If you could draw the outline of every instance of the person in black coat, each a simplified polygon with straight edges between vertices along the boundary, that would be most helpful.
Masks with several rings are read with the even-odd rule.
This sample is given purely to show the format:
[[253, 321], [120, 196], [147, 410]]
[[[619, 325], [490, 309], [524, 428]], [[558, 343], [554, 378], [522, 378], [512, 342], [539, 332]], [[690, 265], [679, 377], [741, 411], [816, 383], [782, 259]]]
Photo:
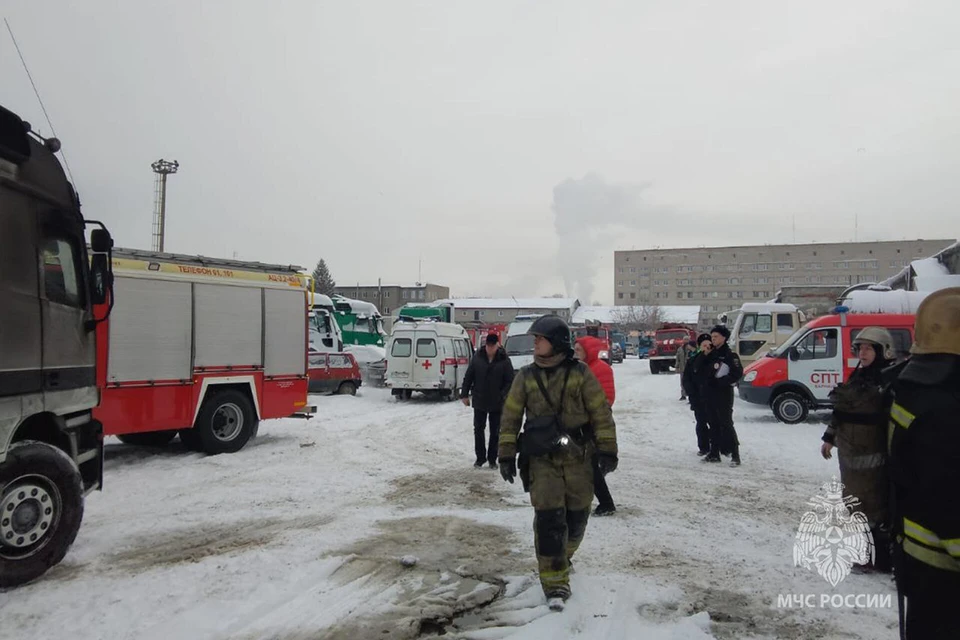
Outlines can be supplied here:
[[702, 459], [706, 462], [720, 462], [720, 454], [731, 455], [731, 466], [741, 465], [738, 440], [733, 421], [734, 387], [743, 375], [743, 368], [738, 356], [732, 352], [727, 342], [730, 335], [729, 329], [723, 325], [717, 325], [711, 331], [712, 350], [707, 359], [707, 366], [710, 371], [706, 382], [705, 395], [710, 418], [711, 434], [711, 452]]
[[[468, 366], [461, 392], [461, 399], [465, 406], [470, 406], [471, 402], [470, 398], [471, 392], [473, 397], [475, 449], [476, 457], [475, 467], [482, 467], [486, 460], [491, 468], [497, 468], [498, 441], [503, 405], [514, 379], [514, 369], [504, 349], [500, 347], [497, 334], [491, 333], [487, 335], [484, 348], [478, 349]], [[488, 417], [490, 428], [489, 444], [485, 443], [484, 433]]]
[[707, 456], [711, 451], [709, 417], [706, 394], [706, 386], [712, 370], [707, 361], [713, 346], [710, 334], [705, 333], [698, 336], [697, 343], [698, 350], [690, 356], [683, 373], [683, 384], [689, 398], [691, 409], [694, 413], [696, 421], [696, 427], [695, 431], [697, 439], [699, 456]]

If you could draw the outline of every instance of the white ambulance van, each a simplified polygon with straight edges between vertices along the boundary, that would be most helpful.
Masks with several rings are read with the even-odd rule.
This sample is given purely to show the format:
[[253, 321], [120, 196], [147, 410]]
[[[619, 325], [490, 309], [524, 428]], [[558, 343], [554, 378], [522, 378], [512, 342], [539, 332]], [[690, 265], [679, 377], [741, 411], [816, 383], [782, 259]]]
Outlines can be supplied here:
[[457, 398], [473, 353], [467, 332], [458, 324], [430, 321], [400, 321], [395, 323], [386, 348], [387, 360], [385, 384], [398, 400], [410, 399], [415, 390], [429, 397], [453, 400]]

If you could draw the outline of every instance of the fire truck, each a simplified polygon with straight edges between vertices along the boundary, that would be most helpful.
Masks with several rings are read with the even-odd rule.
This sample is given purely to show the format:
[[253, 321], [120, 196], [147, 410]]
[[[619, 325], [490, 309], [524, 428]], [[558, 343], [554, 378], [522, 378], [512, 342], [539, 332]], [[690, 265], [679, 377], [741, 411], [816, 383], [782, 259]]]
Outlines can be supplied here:
[[103, 425], [105, 435], [116, 435], [125, 443], [159, 447], [178, 435], [187, 448], [212, 454], [237, 452], [257, 433], [260, 420], [288, 417], [308, 417], [316, 408], [307, 405], [308, 381], [308, 281], [299, 267], [114, 248], [112, 263], [115, 295], [109, 320], [97, 326], [98, 385], [102, 388], [102, 401], [93, 414]]
[[[32, 581], [62, 560], [75, 539], [82, 520], [85, 496], [102, 487], [103, 449], [101, 426], [91, 413], [100, 397], [96, 383], [96, 328], [105, 316], [93, 314], [93, 306], [109, 297], [111, 235], [97, 222], [83, 220], [77, 195], [54, 154], [61, 148], [58, 140], [38, 137], [20, 117], [0, 106], [0, 342], [0, 589]], [[85, 239], [85, 223], [101, 226], [91, 232], [89, 253]]]
[[690, 340], [696, 340], [696, 332], [690, 325], [679, 323], [664, 323], [655, 331], [654, 343], [648, 354], [649, 365], [651, 374], [668, 373], [676, 360], [677, 351]]

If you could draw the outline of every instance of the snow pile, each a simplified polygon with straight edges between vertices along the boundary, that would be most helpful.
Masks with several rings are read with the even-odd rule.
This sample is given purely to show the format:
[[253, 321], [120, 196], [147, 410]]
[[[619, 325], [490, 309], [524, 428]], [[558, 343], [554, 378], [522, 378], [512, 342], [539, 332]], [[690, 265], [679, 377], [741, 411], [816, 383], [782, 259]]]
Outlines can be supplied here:
[[902, 314], [915, 314], [921, 302], [928, 294], [927, 292], [896, 290], [874, 290], [868, 289], [850, 292], [843, 301], [843, 305], [849, 308], [852, 313], [879, 313]]
[[386, 356], [385, 348], [374, 345], [344, 345], [344, 351], [352, 354], [359, 364], [372, 363], [378, 362], [384, 360]]
[[960, 275], [950, 273], [949, 269], [935, 257], [914, 261], [910, 264], [914, 274], [914, 288], [918, 291], [930, 292], [960, 285]]

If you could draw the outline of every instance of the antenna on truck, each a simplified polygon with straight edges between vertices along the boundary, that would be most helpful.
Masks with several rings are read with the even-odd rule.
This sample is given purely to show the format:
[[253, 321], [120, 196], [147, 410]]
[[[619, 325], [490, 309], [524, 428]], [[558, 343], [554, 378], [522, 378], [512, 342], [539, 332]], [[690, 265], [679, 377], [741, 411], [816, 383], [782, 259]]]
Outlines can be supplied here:
[[44, 142], [53, 153], [60, 152], [63, 159], [63, 163], [76, 191], [76, 183], [65, 154], [61, 147], [54, 127], [43, 102], [37, 87], [13, 32], [8, 20], [4, 17], [4, 22], [16, 50], [20, 59], [25, 72], [30, 82], [43, 114], [49, 127], [54, 140], [45, 139]]

